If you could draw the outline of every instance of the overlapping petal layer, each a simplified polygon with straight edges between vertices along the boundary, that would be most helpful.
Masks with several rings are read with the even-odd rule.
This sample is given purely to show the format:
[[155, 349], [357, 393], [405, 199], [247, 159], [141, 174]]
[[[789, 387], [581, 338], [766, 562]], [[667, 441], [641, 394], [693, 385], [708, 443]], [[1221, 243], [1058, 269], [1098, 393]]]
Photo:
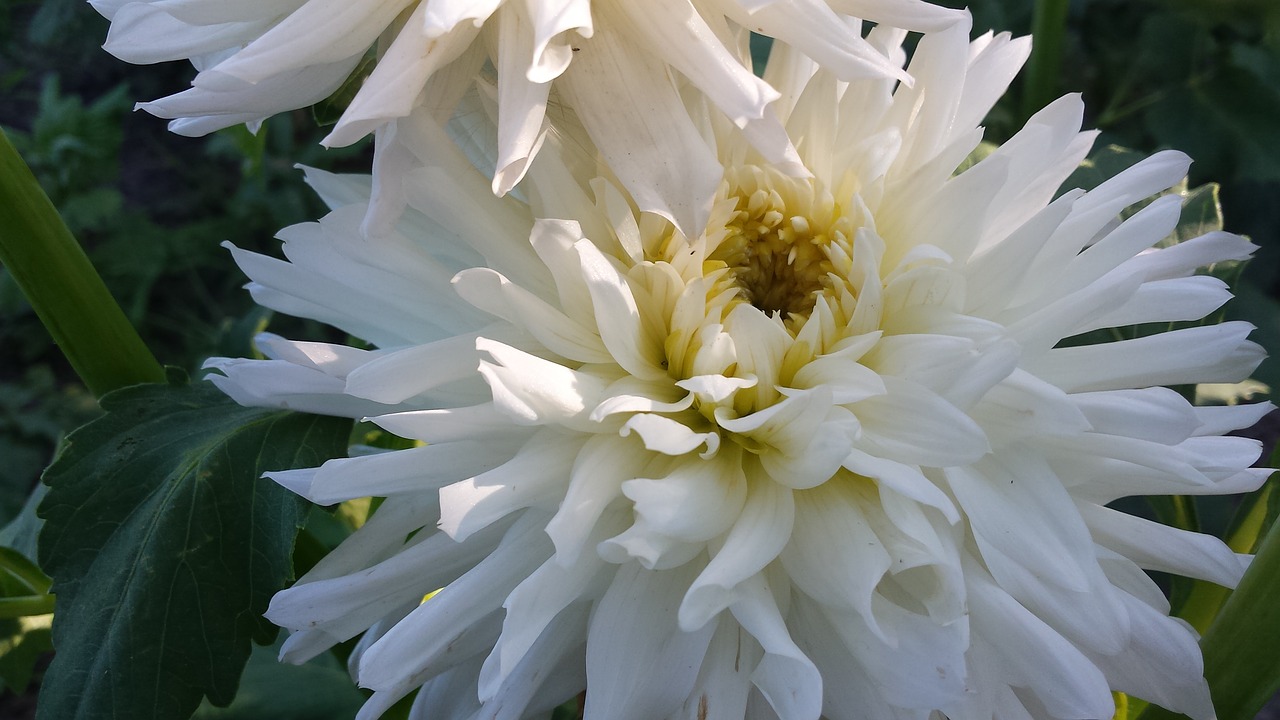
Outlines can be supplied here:
[[[719, 173], [695, 175], [669, 164], [701, 145], [697, 130], [684, 112], [671, 76], [677, 73], [702, 92], [772, 161], [803, 174], [775, 115], [765, 109], [779, 93], [751, 73], [739, 27], [765, 33], [801, 47], [846, 81], [877, 76], [911, 79], [859, 35], [860, 17], [922, 31], [939, 29], [959, 21], [961, 13], [915, 0], [705, 0], [482, 0], [268, 0], [260, 2], [217, 0], [93, 0], [92, 4], [112, 22], [105, 48], [126, 61], [141, 63], [190, 58], [199, 71], [190, 90], [139, 105], [157, 116], [174, 119], [170, 126], [177, 133], [195, 135], [317, 103], [338, 90], [363, 60], [377, 61], [324, 143], [345, 146], [415, 111], [442, 120], [450, 118], [463, 91], [488, 63], [496, 75], [498, 152], [492, 157], [493, 191], [504, 195], [522, 179], [544, 139], [547, 105], [573, 105], [590, 136], [642, 209], [663, 214], [689, 233], [700, 231]], [[672, 185], [676, 178], [686, 178], [686, 188]], [[713, 163], [710, 149], [699, 150]], [[638, 156], [635, 147], [652, 148]]]
[[[585, 689], [585, 716], [596, 718], [1107, 718], [1117, 689], [1203, 720], [1213, 715], [1191, 629], [1176, 621], [1145, 568], [1234, 585], [1247, 563], [1213, 538], [1170, 528], [1105, 507], [1113, 499], [1140, 494], [1237, 492], [1260, 484], [1257, 443], [1220, 434], [1255, 422], [1270, 406], [1199, 409], [1160, 385], [1242, 380], [1262, 357], [1243, 323], [1209, 325], [1085, 347], [1061, 342], [1100, 327], [1202, 319], [1228, 298], [1225, 288], [1196, 268], [1250, 254], [1246, 240], [1220, 232], [1167, 248], [1159, 245], [1178, 219], [1178, 198], [1159, 199], [1118, 223], [1119, 212], [1178, 183], [1189, 160], [1176, 152], [1158, 153], [1091, 191], [1056, 191], [1090, 148], [1078, 96], [1059, 99], [992, 155], [957, 174], [982, 137], [978, 123], [1026, 57], [1027, 41], [988, 35], [970, 43], [965, 23], [923, 37], [910, 64], [915, 83], [843, 77], [780, 45], [767, 77], [786, 99], [780, 119], [813, 177], [799, 178], [771, 166], [734, 123], [695, 97], [684, 110], [723, 168], [705, 232], [688, 237], [602, 173], [598, 151], [569, 118], [550, 133], [516, 193], [502, 199], [474, 191], [485, 179], [429, 115], [411, 115], [388, 126], [418, 168], [394, 180], [408, 210], [393, 229], [368, 239], [359, 232], [367, 201], [282, 233], [288, 263], [235, 250], [257, 300], [272, 308], [325, 321], [375, 344], [373, 351], [264, 338], [267, 361], [217, 359], [215, 382], [241, 401], [365, 417], [422, 447], [343, 459], [275, 479], [320, 504], [375, 494], [390, 498], [364, 527], [273, 603], [268, 617], [293, 632], [283, 654], [297, 662], [364, 632], [351, 664], [359, 683], [376, 691], [361, 716], [370, 718], [419, 687], [414, 717], [539, 717]], [[309, 173], [325, 198], [368, 197], [368, 181]], [[497, 146], [502, 122], [486, 125], [483, 87], [466, 130], [480, 149]], [[866, 42], [897, 59], [905, 32], [881, 24]]]

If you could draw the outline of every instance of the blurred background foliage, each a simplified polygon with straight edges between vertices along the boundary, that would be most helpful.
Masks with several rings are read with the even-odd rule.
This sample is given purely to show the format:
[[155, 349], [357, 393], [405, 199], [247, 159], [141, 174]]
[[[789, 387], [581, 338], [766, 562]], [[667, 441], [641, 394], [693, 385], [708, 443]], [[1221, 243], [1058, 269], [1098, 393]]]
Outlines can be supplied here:
[[[0, 124], [36, 175], [146, 343], [162, 362], [194, 371], [208, 355], [251, 355], [250, 337], [268, 318], [241, 288], [245, 281], [219, 243], [226, 241], [254, 250], [271, 251], [274, 233], [286, 225], [319, 217], [325, 208], [303, 184], [296, 162], [350, 173], [368, 168], [368, 145], [326, 151], [316, 143], [322, 134], [306, 110], [273, 118], [255, 135], [240, 126], [202, 138], [185, 138], [166, 132], [164, 121], [131, 110], [133, 103], [183, 90], [194, 73], [186, 62], [139, 68], [119, 62], [100, 49], [109, 24], [82, 0], [0, 0]], [[7, 272], [0, 268], [0, 456], [0, 525], [17, 513], [60, 436], [96, 414], [95, 402], [79, 383]]]
[[[322, 215], [324, 208], [303, 184], [295, 162], [347, 173], [368, 171], [368, 142], [347, 149], [326, 151], [317, 144], [324, 131], [306, 109], [272, 118], [254, 135], [241, 126], [196, 139], [168, 134], [162, 120], [130, 111], [132, 104], [182, 90], [195, 72], [185, 62], [138, 68], [113, 59], [100, 49], [108, 24], [81, 0], [0, 0], [0, 123], [28, 162], [139, 332], [161, 362], [194, 371], [209, 354], [251, 356], [250, 337], [270, 319], [240, 288], [244, 281], [220, 242], [272, 253], [278, 228]], [[1001, 142], [1015, 132], [1041, 98], [1081, 91], [1087, 106], [1086, 126], [1102, 130], [1097, 149], [1115, 145], [1145, 154], [1164, 148], [1178, 148], [1195, 157], [1189, 187], [1218, 182], [1227, 230], [1248, 235], [1262, 248], [1235, 288], [1238, 296], [1227, 314], [1257, 324], [1256, 338], [1275, 353], [1280, 351], [1280, 78], [1280, 2], [1272, 0], [1060, 0], [1067, 20], [1055, 30], [1062, 57], [1047, 82], [1031, 88], [1022, 76], [988, 119], [987, 141]], [[17, 515], [61, 436], [98, 412], [7, 273], [0, 267], [0, 528]], [[1030, 0], [944, 0], [942, 4], [971, 7], [976, 33], [991, 29], [1026, 35], [1036, 20]], [[22, 717], [24, 675], [0, 674], [0, 684], [10, 681], [0, 697], [0, 716]], [[274, 317], [273, 328], [287, 334], [323, 337], [327, 330], [301, 321]], [[311, 703], [310, 717], [331, 717], [348, 700]], [[1268, 361], [1256, 377], [1280, 388], [1280, 362]], [[261, 705], [249, 705], [239, 717], [263, 717]], [[262, 673], [280, 672], [263, 649]], [[264, 701], [248, 678], [246, 702]], [[326, 666], [305, 672], [341, 674], [339, 668]], [[207, 717], [237, 717], [233, 712], [208, 710]], [[339, 531], [324, 544], [332, 546], [345, 534]]]

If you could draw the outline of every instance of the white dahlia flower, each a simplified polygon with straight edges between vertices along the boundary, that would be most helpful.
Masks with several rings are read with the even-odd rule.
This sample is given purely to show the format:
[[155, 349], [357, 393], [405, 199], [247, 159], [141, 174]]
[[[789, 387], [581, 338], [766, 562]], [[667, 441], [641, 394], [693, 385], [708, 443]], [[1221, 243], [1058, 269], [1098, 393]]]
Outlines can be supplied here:
[[[745, 27], [797, 45], [845, 81], [878, 76], [911, 79], [862, 39], [856, 17], [926, 32], [956, 23], [963, 14], [914, 0], [388, 0], [90, 0], [112, 22], [105, 48], [126, 62], [145, 63], [189, 58], [200, 71], [189, 90], [138, 106], [171, 122], [173, 131], [193, 136], [317, 103], [337, 90], [368, 54], [377, 64], [323, 143], [344, 146], [417, 109], [443, 120], [451, 116], [461, 93], [488, 60], [496, 71], [499, 106], [498, 151], [492, 171], [494, 192], [505, 194], [522, 178], [542, 142], [548, 99], [574, 106], [592, 140], [643, 209], [663, 214], [689, 233], [703, 221], [686, 198], [710, 199], [719, 178], [683, 175], [667, 163], [700, 141], [670, 78], [677, 71], [738, 126], [771, 162], [794, 164], [794, 153], [768, 104], [780, 96], [743, 65], [747, 45], [735, 28]], [[553, 80], [559, 93], [549, 96]]]
[[[1221, 434], [1254, 423], [1270, 405], [1197, 408], [1163, 385], [1242, 380], [1263, 357], [1242, 322], [1200, 326], [1104, 344], [1059, 347], [1060, 341], [1098, 328], [1202, 319], [1230, 297], [1225, 285], [1195, 269], [1250, 254], [1247, 241], [1222, 232], [1159, 247], [1179, 219], [1180, 197], [1163, 196], [1120, 222], [1121, 211], [1176, 184], [1188, 168], [1182, 153], [1162, 152], [1090, 191], [1054, 193], [1091, 147], [1078, 96], [1058, 100], [991, 156], [957, 173], [982, 136], [977, 125], [1027, 56], [1028, 42], [988, 34], [970, 44], [964, 24], [923, 37], [911, 63], [914, 88], [889, 79], [848, 82], [781, 46], [768, 77], [785, 95], [782, 118], [813, 178], [794, 178], [768, 166], [733, 126], [694, 98], [688, 111], [725, 169], [705, 234], [686, 238], [666, 220], [640, 211], [604, 172], [588, 139], [568, 124], [551, 133], [522, 185], [504, 199], [487, 192], [485, 177], [426, 116], [397, 121], [396, 141], [419, 162], [402, 183], [409, 210], [393, 233], [361, 238], [369, 180], [308, 173], [334, 211], [323, 220], [282, 231], [287, 262], [234, 249], [258, 302], [283, 312], [322, 320], [371, 343], [374, 350], [261, 336], [267, 361], [216, 359], [214, 381], [241, 402], [365, 418], [421, 445], [274, 474], [275, 480], [321, 505], [369, 495], [388, 498], [365, 525], [272, 603], [267, 617], [292, 632], [282, 656], [296, 663], [363, 633], [349, 665], [358, 683], [375, 691], [360, 717], [371, 718], [418, 688], [414, 718], [541, 718], [582, 691], [588, 719], [1111, 718], [1116, 689], [1203, 720], [1214, 716], [1194, 632], [1175, 618], [1147, 569], [1235, 585], [1248, 562], [1214, 538], [1165, 526], [1106, 507], [1126, 495], [1234, 493], [1259, 486], [1258, 442]], [[900, 63], [903, 32], [879, 25], [867, 39]], [[481, 108], [466, 115], [477, 153], [494, 142]], [[697, 156], [670, 159], [702, 173]]]

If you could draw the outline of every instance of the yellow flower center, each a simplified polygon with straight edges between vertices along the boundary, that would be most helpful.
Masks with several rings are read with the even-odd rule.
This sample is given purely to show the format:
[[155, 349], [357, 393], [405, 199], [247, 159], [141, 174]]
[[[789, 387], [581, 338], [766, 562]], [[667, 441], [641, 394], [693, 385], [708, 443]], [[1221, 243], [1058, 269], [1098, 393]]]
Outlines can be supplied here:
[[727, 266], [742, 300], [769, 314], [780, 313], [789, 326], [801, 323], [813, 308], [818, 295], [831, 289], [851, 253], [852, 224], [828, 192], [815, 186], [812, 180], [787, 177], [771, 169], [754, 166], [741, 166], [727, 171], [725, 196], [736, 201], [735, 209], [726, 224], [726, 235], [707, 259]]

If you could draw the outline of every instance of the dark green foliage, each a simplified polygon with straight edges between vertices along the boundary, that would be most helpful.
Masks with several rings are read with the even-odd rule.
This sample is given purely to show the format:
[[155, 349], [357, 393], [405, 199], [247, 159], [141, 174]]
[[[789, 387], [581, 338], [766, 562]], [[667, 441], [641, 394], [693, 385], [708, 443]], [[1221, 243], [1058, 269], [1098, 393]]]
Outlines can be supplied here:
[[349, 674], [332, 654], [322, 655], [301, 666], [282, 664], [276, 658], [279, 648], [279, 643], [274, 646], [253, 647], [235, 700], [225, 708], [215, 707], [206, 700], [192, 716], [192, 720], [343, 720], [353, 718], [366, 697], [352, 684]]
[[350, 421], [237, 406], [207, 382], [194, 385], [143, 385], [117, 391], [101, 398], [106, 415], [71, 434], [44, 478], [50, 489], [38, 512], [45, 521], [39, 544], [41, 565], [53, 578], [58, 610], [53, 630], [58, 652], [44, 680], [38, 717], [53, 720], [100, 718], [186, 718], [206, 695], [219, 706], [232, 701], [252, 638], [268, 642], [276, 630], [260, 616], [272, 595], [289, 581], [294, 538], [308, 506], [305, 501], [260, 477], [265, 471], [316, 465], [345, 451]]

